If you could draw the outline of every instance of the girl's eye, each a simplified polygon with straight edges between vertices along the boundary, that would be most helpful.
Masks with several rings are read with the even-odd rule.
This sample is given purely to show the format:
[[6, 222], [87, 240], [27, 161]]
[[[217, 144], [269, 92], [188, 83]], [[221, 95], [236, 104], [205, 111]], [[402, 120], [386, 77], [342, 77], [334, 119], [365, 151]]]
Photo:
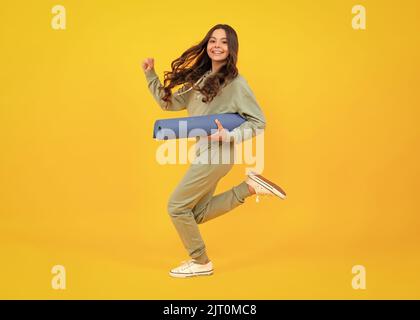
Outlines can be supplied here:
[[[213, 43], [215, 42], [215, 40], [211, 40], [208, 42]], [[226, 44], [227, 44], [227, 41], [224, 41], [221, 43]]]

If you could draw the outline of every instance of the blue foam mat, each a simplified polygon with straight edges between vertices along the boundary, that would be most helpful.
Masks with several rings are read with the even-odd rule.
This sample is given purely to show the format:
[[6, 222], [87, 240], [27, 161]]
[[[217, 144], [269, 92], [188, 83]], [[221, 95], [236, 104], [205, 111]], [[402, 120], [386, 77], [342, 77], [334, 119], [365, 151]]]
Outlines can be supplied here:
[[218, 119], [221, 123], [223, 127], [230, 131], [241, 125], [242, 123], [246, 121], [243, 117], [236, 113], [225, 113], [223, 114], [214, 114], [201, 116], [197, 116], [178, 118], [156, 120], [154, 125], [153, 138], [160, 140], [177, 139], [209, 135], [213, 133], [212, 130], [217, 130], [217, 126], [214, 119]]

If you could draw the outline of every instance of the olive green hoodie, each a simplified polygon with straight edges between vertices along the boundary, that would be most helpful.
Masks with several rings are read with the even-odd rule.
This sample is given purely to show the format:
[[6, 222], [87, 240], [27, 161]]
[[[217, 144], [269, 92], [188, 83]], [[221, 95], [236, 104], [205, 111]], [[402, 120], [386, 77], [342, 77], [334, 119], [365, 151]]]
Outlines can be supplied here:
[[[228, 133], [228, 140], [233, 141], [240, 142], [256, 135], [256, 129], [264, 129], [266, 124], [264, 115], [253, 93], [246, 80], [240, 74], [221, 89], [217, 96], [209, 103], [202, 102], [203, 97], [199, 91], [194, 89], [187, 90], [184, 86], [171, 96], [171, 104], [166, 108], [166, 102], [161, 99], [163, 92], [159, 93], [159, 89], [162, 85], [154, 69], [145, 72], [145, 74], [149, 89], [155, 99], [163, 110], [176, 111], [187, 109], [189, 116], [197, 116], [213, 114], [230, 113], [238, 113], [247, 120], [241, 125]], [[209, 69], [197, 82], [200, 89], [204, 84], [205, 78], [211, 74]]]

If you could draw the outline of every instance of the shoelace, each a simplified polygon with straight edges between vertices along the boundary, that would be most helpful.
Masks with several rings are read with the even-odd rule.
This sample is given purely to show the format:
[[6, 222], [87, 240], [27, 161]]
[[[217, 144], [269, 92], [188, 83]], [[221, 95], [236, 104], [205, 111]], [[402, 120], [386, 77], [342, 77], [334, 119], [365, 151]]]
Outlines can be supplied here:
[[257, 193], [256, 198], [256, 202], [259, 203], [260, 201], [260, 197], [262, 197], [263, 198], [269, 196], [265, 194], [261, 195], [258, 195]]
[[184, 271], [187, 270], [192, 274], [196, 274], [196, 272], [194, 272], [191, 268], [191, 267], [194, 263], [194, 261], [193, 260], [185, 261], [185, 260], [181, 262], [181, 264], [180, 271]]
[[266, 194], [258, 194], [259, 191], [264, 190], [265, 190], [264, 188], [259, 185], [256, 185], [257, 190], [256, 191], [256, 203], [259, 203], [260, 201], [260, 197], [265, 197], [268, 195]]
[[191, 266], [194, 262], [191, 260], [187, 261], [182, 261], [181, 263], [180, 270], [184, 271], [185, 270], [191, 267]]

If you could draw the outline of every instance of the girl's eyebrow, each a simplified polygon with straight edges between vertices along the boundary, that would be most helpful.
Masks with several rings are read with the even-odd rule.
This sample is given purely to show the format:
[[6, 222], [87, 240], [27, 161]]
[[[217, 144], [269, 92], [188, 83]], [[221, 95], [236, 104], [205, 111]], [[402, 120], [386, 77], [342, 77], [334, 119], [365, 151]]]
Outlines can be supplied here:
[[[215, 39], [216, 39], [216, 38], [212, 36], [212, 37], [209, 38], [212, 39], [212, 38]], [[226, 39], [227, 41], [227, 38], [225, 37], [220, 39]]]

